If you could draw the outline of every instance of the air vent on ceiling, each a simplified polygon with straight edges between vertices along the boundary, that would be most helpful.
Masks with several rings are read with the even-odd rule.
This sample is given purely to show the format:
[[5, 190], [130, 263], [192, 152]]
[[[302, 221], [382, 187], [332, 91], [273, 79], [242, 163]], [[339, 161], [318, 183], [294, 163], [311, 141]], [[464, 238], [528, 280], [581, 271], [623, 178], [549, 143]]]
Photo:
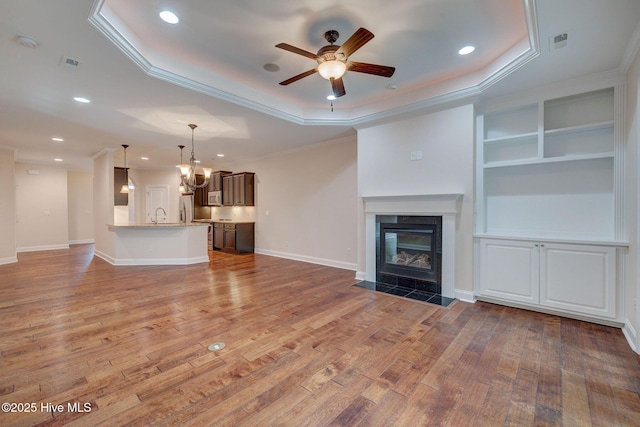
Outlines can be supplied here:
[[550, 37], [550, 49], [552, 50], [556, 50], [567, 46], [569, 37], [569, 33], [568, 32], [564, 32], [554, 36]]
[[79, 60], [64, 56], [63, 55], [61, 63], [61, 66], [66, 67], [64, 68], [74, 69], [74, 70], [79, 68], [81, 64]]

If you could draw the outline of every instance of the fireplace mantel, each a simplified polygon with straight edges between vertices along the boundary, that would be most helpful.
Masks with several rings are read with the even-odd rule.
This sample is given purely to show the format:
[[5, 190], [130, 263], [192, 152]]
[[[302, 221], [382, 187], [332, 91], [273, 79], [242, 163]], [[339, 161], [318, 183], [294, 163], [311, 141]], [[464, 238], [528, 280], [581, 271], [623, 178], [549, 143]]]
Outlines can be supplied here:
[[455, 263], [456, 253], [455, 249], [456, 233], [455, 229], [456, 217], [460, 210], [463, 194], [416, 194], [414, 195], [373, 196], [361, 196], [365, 215], [365, 261], [366, 265], [365, 280], [374, 282], [376, 275], [376, 215], [383, 215], [442, 216], [442, 230], [443, 234], [442, 245], [442, 295], [455, 299]]
[[425, 215], [430, 215], [457, 214], [460, 208], [460, 204], [464, 194], [417, 194], [415, 195], [372, 196], [360, 196], [364, 203], [364, 212], [380, 215], [388, 214]]

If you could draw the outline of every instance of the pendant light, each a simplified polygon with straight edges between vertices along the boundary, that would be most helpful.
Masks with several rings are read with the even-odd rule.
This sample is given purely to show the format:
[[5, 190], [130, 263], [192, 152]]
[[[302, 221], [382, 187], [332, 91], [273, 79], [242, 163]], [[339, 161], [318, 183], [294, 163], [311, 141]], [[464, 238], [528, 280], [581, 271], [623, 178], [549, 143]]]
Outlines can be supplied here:
[[[181, 177], [180, 185], [178, 190], [180, 194], [185, 194], [187, 191], [185, 186], [183, 182]], [[180, 155], [181, 159], [180, 160], [180, 164], [183, 164], [183, 149], [186, 147], [183, 145], [178, 145], [178, 146], [180, 150]]]
[[126, 157], [126, 150], [129, 146], [130, 145], [123, 144], [122, 146], [124, 150], [124, 159], [125, 179], [125, 184], [122, 185], [120, 192], [122, 194], [128, 194], [129, 192], [128, 177], [128, 171]]
[[191, 156], [188, 164], [181, 163], [179, 166], [181, 175], [181, 182], [189, 192], [192, 192], [199, 188], [203, 188], [207, 186], [213, 169], [211, 168], [202, 168], [204, 175], [204, 182], [200, 184], [197, 184], [196, 179], [196, 167], [197, 163], [194, 152], [194, 131], [197, 126], [196, 124], [188, 124], [188, 127], [191, 128], [192, 134], [191, 139], [192, 145]]

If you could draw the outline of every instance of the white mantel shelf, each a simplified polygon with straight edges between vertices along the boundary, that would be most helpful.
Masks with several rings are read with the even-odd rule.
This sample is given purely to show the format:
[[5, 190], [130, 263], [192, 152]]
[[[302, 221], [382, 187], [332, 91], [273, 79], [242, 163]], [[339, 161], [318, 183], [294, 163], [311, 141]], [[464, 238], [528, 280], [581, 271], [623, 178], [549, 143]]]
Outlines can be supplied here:
[[443, 243], [442, 248], [442, 295], [455, 299], [455, 243], [456, 237], [455, 222], [464, 194], [453, 194], [426, 194], [379, 196], [360, 196], [364, 204], [365, 222], [365, 262], [366, 266], [365, 277], [367, 281], [376, 281], [376, 215], [405, 215], [428, 216], [442, 216]]
[[463, 198], [463, 194], [451, 193], [453, 194], [427, 194], [379, 196], [360, 196], [365, 203], [364, 213], [374, 213], [380, 215], [389, 214], [400, 215], [404, 214], [411, 215], [417, 214], [422, 215], [432, 215], [455, 214], [459, 211], [459, 205]]

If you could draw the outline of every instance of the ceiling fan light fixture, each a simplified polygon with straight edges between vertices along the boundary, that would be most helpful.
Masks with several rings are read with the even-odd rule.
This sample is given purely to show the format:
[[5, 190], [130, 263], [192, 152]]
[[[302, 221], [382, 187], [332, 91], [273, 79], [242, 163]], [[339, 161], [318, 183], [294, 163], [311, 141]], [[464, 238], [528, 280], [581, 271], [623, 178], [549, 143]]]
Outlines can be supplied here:
[[336, 79], [340, 78], [345, 74], [347, 67], [345, 62], [337, 60], [331, 60], [322, 62], [318, 66], [318, 73], [324, 78], [328, 80], [332, 78]]

